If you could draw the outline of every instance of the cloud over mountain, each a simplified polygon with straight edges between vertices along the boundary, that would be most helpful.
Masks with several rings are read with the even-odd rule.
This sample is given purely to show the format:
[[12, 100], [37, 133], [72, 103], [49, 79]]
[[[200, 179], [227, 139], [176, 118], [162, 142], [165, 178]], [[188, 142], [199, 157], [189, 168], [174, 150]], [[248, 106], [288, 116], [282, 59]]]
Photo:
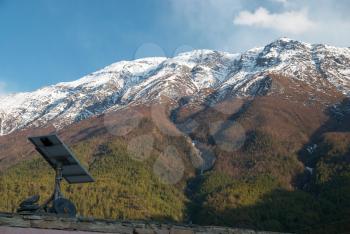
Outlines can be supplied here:
[[295, 34], [299, 34], [307, 31], [311, 29], [315, 26], [315, 23], [309, 18], [307, 10], [304, 9], [299, 11], [287, 11], [280, 13], [275, 13], [269, 12], [265, 7], [260, 7], [253, 12], [245, 11], [240, 11], [238, 15], [234, 19], [234, 24], [239, 25], [244, 25], [272, 29], [282, 32]]

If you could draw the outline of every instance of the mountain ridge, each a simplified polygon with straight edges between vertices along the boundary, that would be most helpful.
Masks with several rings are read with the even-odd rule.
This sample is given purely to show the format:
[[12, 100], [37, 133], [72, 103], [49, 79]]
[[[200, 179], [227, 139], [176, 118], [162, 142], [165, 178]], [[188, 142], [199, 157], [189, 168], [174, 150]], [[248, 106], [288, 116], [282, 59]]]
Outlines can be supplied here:
[[346, 67], [350, 66], [350, 48], [339, 48], [321, 44], [310, 44], [286, 38], [281, 38], [263, 47], [254, 48], [242, 53], [234, 54], [210, 50], [198, 50], [182, 53], [173, 58], [155, 57], [140, 59], [132, 61], [119, 61], [73, 82], [63, 82], [42, 88], [32, 92], [19, 93], [4, 96], [0, 102], [0, 135], [6, 135], [18, 130], [35, 127], [41, 127], [51, 124], [58, 129], [78, 121], [131, 105], [159, 102], [160, 98], [165, 96], [175, 102], [184, 97], [196, 97], [201, 100], [210, 97], [213, 103], [224, 99], [228, 96], [251, 97], [258, 95], [270, 74], [278, 74], [287, 77], [296, 82], [303, 81], [326, 94], [331, 86], [344, 95], [350, 96], [350, 70]]

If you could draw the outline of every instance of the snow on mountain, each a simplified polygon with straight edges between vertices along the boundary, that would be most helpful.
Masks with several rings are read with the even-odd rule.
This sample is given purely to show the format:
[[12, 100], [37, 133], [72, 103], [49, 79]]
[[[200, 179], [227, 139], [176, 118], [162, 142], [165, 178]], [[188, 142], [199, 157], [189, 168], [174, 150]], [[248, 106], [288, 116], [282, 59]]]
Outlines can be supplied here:
[[0, 101], [0, 135], [7, 135], [14, 131], [31, 127], [39, 127], [50, 123], [59, 128], [80, 120], [133, 104], [144, 103], [156, 101], [163, 95], [176, 100], [184, 96], [204, 95], [201, 91], [208, 88], [213, 90], [222, 97], [228, 94], [242, 96], [254, 96], [261, 81], [270, 73], [277, 73], [289, 77], [297, 81], [301, 80], [310, 84], [321, 90], [325, 87], [333, 86], [346, 95], [350, 95], [350, 48], [338, 48], [321, 44], [313, 45], [285, 38], [281, 38], [263, 47], [252, 49], [240, 54], [234, 54], [209, 50], [197, 50], [180, 54], [172, 58], [159, 57], [117, 62], [100, 70], [75, 81], [60, 83], [31, 92], [13, 94], [3, 97]]

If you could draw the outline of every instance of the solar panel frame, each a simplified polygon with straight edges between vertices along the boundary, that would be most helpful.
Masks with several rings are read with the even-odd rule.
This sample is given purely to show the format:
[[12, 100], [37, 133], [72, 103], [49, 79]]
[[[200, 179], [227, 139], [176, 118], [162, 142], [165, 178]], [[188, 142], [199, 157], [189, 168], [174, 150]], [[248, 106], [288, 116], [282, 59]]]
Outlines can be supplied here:
[[50, 135], [38, 136], [32, 137], [28, 137], [28, 140], [34, 145], [36, 149], [43, 157], [49, 164], [52, 168], [56, 170], [60, 165], [62, 169], [62, 176], [67, 182], [71, 184], [78, 183], [86, 183], [95, 181], [89, 173], [81, 164], [78, 160], [70, 150], [59, 138], [55, 133]]

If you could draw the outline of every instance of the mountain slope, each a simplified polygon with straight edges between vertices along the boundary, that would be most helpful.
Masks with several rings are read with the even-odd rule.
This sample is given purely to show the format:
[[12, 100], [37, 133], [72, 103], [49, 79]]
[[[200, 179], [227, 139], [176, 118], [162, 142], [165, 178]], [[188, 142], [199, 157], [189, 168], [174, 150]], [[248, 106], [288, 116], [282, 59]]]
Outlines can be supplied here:
[[157, 102], [164, 96], [176, 101], [184, 97], [188, 97], [202, 101], [208, 97], [213, 103], [224, 99], [228, 96], [251, 96], [262, 95], [269, 86], [268, 74], [275, 74], [291, 78], [291, 82], [303, 82], [326, 94], [333, 88], [346, 95], [350, 94], [350, 72], [349, 68], [350, 60], [350, 48], [339, 48], [323, 45], [312, 45], [285, 38], [281, 38], [261, 48], [255, 48], [240, 54], [236, 54], [207, 50], [201, 50], [184, 53], [172, 58], [149, 58], [132, 61], [124, 61], [113, 64], [101, 70], [86, 76], [76, 81], [63, 83], [43, 88], [33, 92], [13, 94], [5, 97], [0, 101], [0, 135], [6, 135], [18, 130], [22, 129], [52, 125], [59, 129], [74, 122], [131, 105]]

